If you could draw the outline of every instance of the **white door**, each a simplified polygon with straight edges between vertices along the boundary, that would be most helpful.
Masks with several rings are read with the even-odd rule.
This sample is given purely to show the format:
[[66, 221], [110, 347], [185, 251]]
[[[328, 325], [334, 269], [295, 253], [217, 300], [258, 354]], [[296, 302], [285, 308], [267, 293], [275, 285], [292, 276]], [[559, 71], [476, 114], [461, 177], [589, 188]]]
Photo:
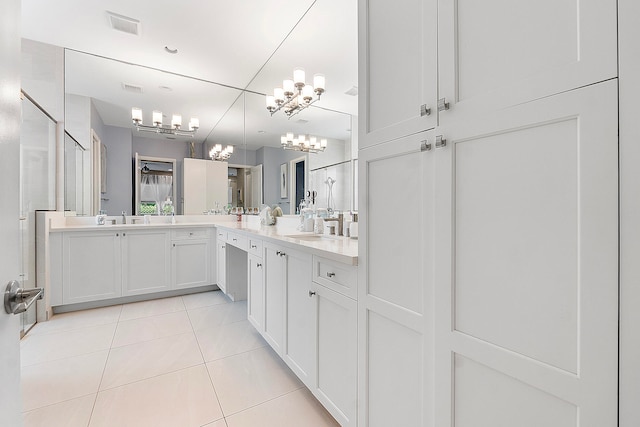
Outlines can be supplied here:
[[[359, 405], [358, 424], [370, 427], [402, 426], [407, 427], [433, 427], [432, 386], [433, 311], [434, 203], [434, 170], [435, 146], [432, 132], [425, 132], [359, 151], [360, 178], [364, 186], [360, 194], [360, 228], [358, 269], [358, 361]], [[390, 220], [389, 213], [390, 206], [398, 215], [398, 219]], [[431, 150], [426, 150], [425, 144], [431, 144]]]
[[618, 181], [617, 84], [614, 80], [532, 102], [441, 129], [448, 145], [435, 151], [436, 185], [436, 325], [435, 348], [437, 427], [613, 427], [617, 425], [618, 303]]
[[525, 1], [500, 0], [466, 1], [438, 0], [438, 64], [439, 96], [450, 104], [450, 110], [439, 114], [439, 124], [447, 124], [452, 115], [469, 117], [595, 83], [617, 77], [617, 21], [615, 0], [547, 0]]
[[[19, 172], [20, 104], [19, 66], [20, 62], [20, 1], [12, 0], [3, 3], [3, 11], [0, 15], [0, 38], [4, 41], [0, 45], [0, 79], [5, 90], [0, 91], [0, 115], [3, 123], [0, 135], [0, 181], [4, 184], [0, 186], [0, 268], [0, 285], [3, 293], [7, 282], [18, 279], [19, 271], [20, 244], [19, 215]], [[20, 354], [19, 350], [20, 316], [6, 314], [4, 308], [0, 311], [0, 426], [22, 426], [21, 410], [22, 406], [20, 387]]]
[[359, 0], [359, 6], [359, 74], [360, 88], [359, 109], [361, 117], [359, 147], [363, 148], [379, 143], [435, 127], [437, 123], [437, 0]]

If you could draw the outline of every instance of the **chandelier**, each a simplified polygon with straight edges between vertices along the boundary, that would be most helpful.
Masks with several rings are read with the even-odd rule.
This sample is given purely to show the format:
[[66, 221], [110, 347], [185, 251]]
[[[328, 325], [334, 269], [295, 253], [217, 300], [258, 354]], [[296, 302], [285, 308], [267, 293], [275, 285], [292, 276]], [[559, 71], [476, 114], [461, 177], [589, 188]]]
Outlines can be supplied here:
[[[278, 111], [282, 109], [286, 115], [290, 118], [320, 99], [320, 97], [325, 91], [325, 76], [321, 74], [315, 74], [313, 80], [313, 86], [309, 84], [305, 84], [305, 71], [301, 68], [295, 68], [293, 80], [287, 79], [283, 81], [283, 86], [275, 88], [273, 96], [269, 95], [266, 96], [266, 106], [272, 117]], [[314, 94], [317, 96], [315, 99]]]
[[232, 145], [228, 145], [223, 149], [221, 144], [215, 144], [210, 151], [209, 155], [213, 161], [227, 161], [235, 149]]
[[323, 138], [321, 139], [314, 136], [299, 135], [296, 139], [291, 131], [285, 135], [281, 136], [281, 145], [286, 150], [292, 150], [311, 153], [323, 152], [327, 146], [327, 139]]
[[185, 130], [181, 129], [182, 123], [182, 116], [177, 114], [172, 115], [171, 127], [164, 127], [162, 123], [162, 112], [153, 110], [152, 117], [153, 126], [143, 124], [142, 113], [142, 109], [134, 107], [132, 110], [132, 120], [137, 131], [142, 131], [163, 134], [182, 136], [189, 136], [193, 137], [199, 127], [199, 118], [191, 118], [189, 125], [189, 130]]

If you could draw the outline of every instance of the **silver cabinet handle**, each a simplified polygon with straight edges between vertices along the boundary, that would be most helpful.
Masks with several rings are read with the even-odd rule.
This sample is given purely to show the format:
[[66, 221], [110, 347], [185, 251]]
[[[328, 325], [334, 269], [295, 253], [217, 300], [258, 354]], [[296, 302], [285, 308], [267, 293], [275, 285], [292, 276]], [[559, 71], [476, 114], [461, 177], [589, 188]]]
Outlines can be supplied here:
[[331, 272], [327, 272], [326, 275], [329, 278], [331, 278], [335, 276], [335, 273]]
[[261, 265], [263, 264], [259, 263], [255, 265], [257, 266], [256, 267], [260, 268], [263, 266]]
[[314, 297], [312, 296], [316, 295], [316, 292], [314, 291], [309, 291], [309, 297]]
[[438, 111], [440, 111], [449, 110], [450, 106], [448, 102], [446, 102], [446, 98], [440, 98], [438, 101]]
[[235, 242], [238, 240], [234, 238], [232, 240]]
[[193, 232], [189, 232], [189, 236], [193, 236], [194, 233]]
[[282, 257], [286, 256], [286, 253], [282, 252], [280, 252], [280, 256]]
[[18, 281], [13, 280], [7, 284], [4, 295], [4, 302], [5, 312], [8, 314], [19, 314], [24, 312], [38, 299], [42, 299], [44, 294], [44, 288], [37, 288], [26, 290], [21, 288]]
[[123, 233], [122, 236], [125, 237], [126, 235], [126, 233]]
[[420, 151], [424, 152], [425, 151], [431, 151], [433, 145], [426, 140], [422, 140], [424, 141], [421, 141]]
[[251, 248], [255, 249], [258, 247], [255, 245], [251, 245]]
[[116, 233], [116, 237], [119, 237], [119, 233]]

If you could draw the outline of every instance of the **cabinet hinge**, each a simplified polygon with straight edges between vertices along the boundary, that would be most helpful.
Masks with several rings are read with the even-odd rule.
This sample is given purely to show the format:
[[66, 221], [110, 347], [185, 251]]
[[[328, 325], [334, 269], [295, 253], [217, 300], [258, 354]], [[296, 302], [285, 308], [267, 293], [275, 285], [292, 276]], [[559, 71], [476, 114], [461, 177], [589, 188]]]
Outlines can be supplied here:
[[427, 108], [427, 106], [426, 104], [422, 104], [420, 107], [420, 115], [423, 116], [429, 116], [431, 113], [431, 108]]
[[444, 139], [442, 135], [438, 135], [437, 137], [436, 135], [436, 148], [442, 148], [446, 146], [446, 139]]

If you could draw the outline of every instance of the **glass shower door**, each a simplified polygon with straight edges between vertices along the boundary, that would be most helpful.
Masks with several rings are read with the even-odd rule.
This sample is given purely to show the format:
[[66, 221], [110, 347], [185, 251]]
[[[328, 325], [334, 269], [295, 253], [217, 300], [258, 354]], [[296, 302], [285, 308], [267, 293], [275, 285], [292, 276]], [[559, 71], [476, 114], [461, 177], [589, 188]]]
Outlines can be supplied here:
[[[21, 269], [20, 279], [22, 288], [31, 289], [36, 287], [36, 269], [35, 214], [36, 210], [56, 210], [56, 122], [34, 102], [28, 95], [24, 94], [22, 105], [22, 120], [20, 144], [20, 212], [21, 248]], [[36, 303], [22, 314], [22, 336], [36, 323]]]

